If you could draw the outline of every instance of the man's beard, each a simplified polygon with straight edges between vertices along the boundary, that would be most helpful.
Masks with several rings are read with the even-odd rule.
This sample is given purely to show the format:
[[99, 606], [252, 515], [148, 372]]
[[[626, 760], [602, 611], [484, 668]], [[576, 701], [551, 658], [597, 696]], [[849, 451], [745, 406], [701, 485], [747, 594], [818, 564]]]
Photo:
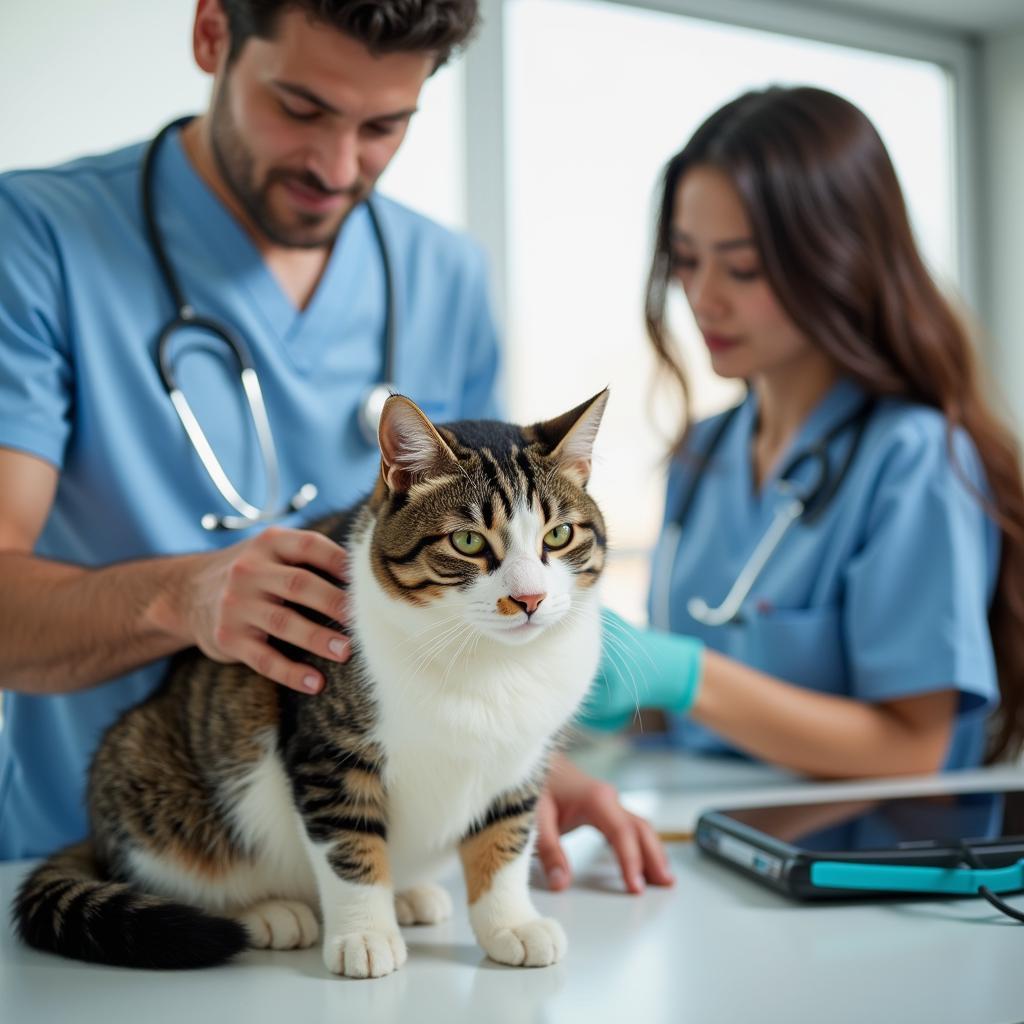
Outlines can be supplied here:
[[[348, 214], [370, 192], [363, 180], [348, 189], [330, 190], [312, 173], [279, 168], [270, 170], [262, 183], [255, 182], [253, 157], [241, 138], [231, 117], [227, 84], [226, 80], [215, 97], [211, 109], [211, 145], [214, 159], [226, 186], [261, 233], [276, 245], [289, 248], [326, 248], [333, 244]], [[309, 189], [328, 195], [349, 195], [353, 203], [339, 213], [323, 214], [296, 212], [286, 225], [274, 214], [270, 200], [270, 191], [278, 182], [293, 181]]]

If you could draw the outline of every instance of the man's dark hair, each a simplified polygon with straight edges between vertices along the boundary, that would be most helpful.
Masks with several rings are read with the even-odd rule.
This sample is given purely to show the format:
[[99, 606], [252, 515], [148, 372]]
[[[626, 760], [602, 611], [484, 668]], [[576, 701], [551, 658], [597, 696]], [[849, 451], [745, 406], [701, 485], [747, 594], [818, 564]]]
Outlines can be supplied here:
[[312, 20], [326, 24], [362, 43], [371, 53], [380, 54], [399, 52], [430, 52], [436, 55], [435, 70], [468, 43], [478, 23], [478, 0], [220, 0], [228, 20], [231, 39], [229, 63], [234, 61], [250, 36], [269, 40], [275, 34], [277, 18], [287, 10], [302, 10]]

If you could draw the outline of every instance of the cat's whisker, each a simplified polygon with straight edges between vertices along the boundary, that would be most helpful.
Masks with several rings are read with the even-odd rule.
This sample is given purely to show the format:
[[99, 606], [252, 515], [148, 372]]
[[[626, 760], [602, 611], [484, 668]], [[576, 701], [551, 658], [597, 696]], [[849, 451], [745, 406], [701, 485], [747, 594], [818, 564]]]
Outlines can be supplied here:
[[614, 622], [609, 622], [610, 629], [607, 634], [607, 639], [620, 648], [623, 654], [632, 656], [632, 665], [640, 666], [637, 654], [642, 654], [649, 666], [656, 670], [657, 666], [650, 655], [628, 630]]
[[[617, 667], [621, 669], [624, 675], [628, 675], [629, 686], [633, 699], [633, 706], [637, 715], [639, 715], [641, 706], [640, 691], [641, 687], [632, 668], [637, 665], [637, 661], [626, 642], [623, 638], [608, 633], [605, 638], [607, 642], [607, 655]], [[582, 608], [571, 606], [561, 620], [566, 623], [578, 622], [584, 613]], [[609, 689], [606, 682], [604, 688]]]
[[462, 621], [464, 617], [461, 612], [456, 612], [452, 614], [434, 621], [414, 633], [412, 633], [403, 640], [397, 645], [399, 649], [407, 647], [418, 640], [426, 634], [447, 626], [452, 623]]
[[[635, 711], [639, 717], [641, 707], [641, 686], [634, 671], [637, 661], [623, 640], [608, 633], [606, 637], [608, 657], [628, 676], [629, 689], [632, 695]], [[606, 688], [610, 693], [610, 685], [606, 682]]]
[[[633, 638], [631, 634], [617, 623], [608, 621], [610, 628], [604, 635], [608, 657], [623, 674], [627, 676], [636, 714], [639, 715], [642, 704], [641, 697], [641, 687], [633, 667], [640, 668], [636, 652], [641, 650], [653, 667], [654, 662]], [[574, 608], [566, 615], [566, 619], [575, 618], [582, 615], [582, 611]], [[604, 686], [610, 690], [607, 681]]]
[[433, 618], [418, 630], [409, 633], [401, 643], [405, 644], [409, 642], [429, 631], [438, 627], [455, 621], [462, 617], [461, 610], [453, 609], [447, 614], [439, 617]]
[[443, 692], [447, 690], [447, 684], [454, 668], [458, 663], [466, 648], [476, 637], [476, 636], [468, 630], [458, 649], [450, 661], [442, 679], [441, 688]]
[[457, 638], [463, 630], [463, 626], [460, 622], [443, 630], [437, 635], [426, 640], [413, 661], [407, 678], [415, 678], [428, 664], [441, 656], [444, 652]]
[[[425, 668], [428, 663], [438, 660], [463, 632], [470, 635], [476, 632], [459, 614], [457, 624], [449, 627], [436, 636], [428, 639], [418, 653], [408, 676], [413, 677]], [[450, 665], [455, 659], [449, 658]]]
[[[475, 656], [477, 648], [484, 635], [479, 632], [475, 632], [471, 639], [469, 649], [465, 656], [467, 661], [472, 660]], [[442, 686], [443, 690], [447, 690], [446, 680], [442, 680]], [[459, 656], [463, 653], [460, 649]]]
[[[464, 624], [464, 616], [460, 614], [454, 614], [434, 622], [427, 628], [408, 638], [412, 641], [418, 640], [422, 643], [429, 643], [433, 637], [447, 635], [453, 631], [462, 628]], [[433, 633], [424, 640], [424, 635]]]

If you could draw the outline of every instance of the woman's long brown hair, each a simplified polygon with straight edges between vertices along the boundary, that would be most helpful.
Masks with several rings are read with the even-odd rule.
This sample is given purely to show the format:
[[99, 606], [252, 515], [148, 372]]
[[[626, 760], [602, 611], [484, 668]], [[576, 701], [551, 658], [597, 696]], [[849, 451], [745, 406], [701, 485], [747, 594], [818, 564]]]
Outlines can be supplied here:
[[992, 496], [985, 506], [1002, 533], [1000, 567], [988, 620], [1000, 679], [1001, 703], [990, 740], [988, 761], [1019, 753], [1024, 742], [1024, 486], [1017, 440], [986, 403], [970, 334], [928, 272], [915, 243], [900, 185], [885, 146], [869, 119], [850, 102], [818, 88], [773, 88], [743, 95], [712, 114], [666, 168], [646, 297], [646, 326], [661, 368], [679, 385], [689, 421], [686, 376], [665, 324], [665, 296], [671, 280], [669, 237], [678, 182], [693, 166], [713, 167], [726, 174], [738, 192], [752, 226], [766, 278], [793, 323], [868, 392], [882, 396], [896, 396], [941, 410], [948, 424], [952, 459], [952, 430], [963, 427], [977, 448]]

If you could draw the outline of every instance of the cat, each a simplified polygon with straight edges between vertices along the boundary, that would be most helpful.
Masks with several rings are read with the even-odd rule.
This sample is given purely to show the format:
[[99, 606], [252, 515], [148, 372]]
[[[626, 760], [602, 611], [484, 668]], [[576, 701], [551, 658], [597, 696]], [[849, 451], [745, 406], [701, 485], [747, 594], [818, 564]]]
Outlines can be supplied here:
[[434, 426], [409, 398], [392, 395], [380, 421], [381, 472], [366, 501], [311, 525], [349, 549], [352, 657], [345, 665], [313, 658], [328, 682], [319, 696], [301, 696], [239, 664], [218, 664], [193, 649], [175, 658], [159, 691], [108, 729], [93, 761], [87, 790], [92, 836], [44, 861], [23, 883], [14, 902], [14, 921], [25, 942], [68, 957], [127, 966], [179, 968], [222, 964], [247, 947], [307, 948], [319, 940], [327, 970], [346, 977], [381, 977], [403, 965], [407, 954], [399, 925], [439, 922], [452, 913], [451, 898], [434, 880], [457, 849], [462, 863], [472, 928], [485, 953], [504, 965], [546, 966], [563, 957], [567, 942], [560, 924], [537, 914], [527, 882], [536, 807], [551, 752], [577, 711], [597, 670], [601, 641], [597, 585], [606, 555], [605, 522], [587, 490], [594, 440], [608, 398], [607, 390], [556, 419], [522, 428], [489, 420]]

